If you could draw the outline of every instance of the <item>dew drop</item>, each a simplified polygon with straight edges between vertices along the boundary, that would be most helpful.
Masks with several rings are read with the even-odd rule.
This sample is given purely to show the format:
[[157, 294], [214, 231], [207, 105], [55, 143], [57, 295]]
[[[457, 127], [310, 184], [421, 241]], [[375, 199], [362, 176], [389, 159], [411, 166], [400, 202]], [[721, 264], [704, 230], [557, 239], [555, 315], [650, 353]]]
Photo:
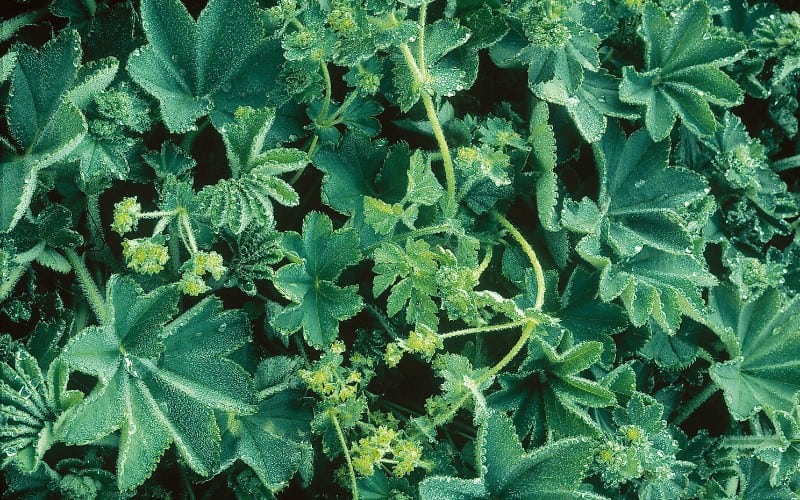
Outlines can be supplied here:
[[12, 447], [5, 449], [5, 453], [8, 457], [12, 457], [16, 456], [17, 452], [17, 449]]
[[416, 37], [412, 36], [410, 38], [409, 36], [408, 42], [410, 43], [414, 43], [416, 41]]
[[21, 361], [23, 357], [23, 354], [21, 349], [16, 351], [15, 356], [16, 361]]
[[688, 201], [684, 201], [683, 204], [684, 207], [689, 207], [691, 205], [691, 201], [687, 200]]
[[778, 450], [781, 454], [782, 453], [786, 452], [787, 448], [784, 446], [782, 446], [778, 448]]
[[171, 57], [172, 61], [177, 61], [177, 59], [178, 59], [176, 54], [173, 54]]
[[685, 253], [688, 254], [692, 254], [693, 252], [691, 248], [692, 247], [686, 247], [684, 250]]
[[130, 358], [126, 356], [124, 358], [124, 368], [127, 373], [136, 378], [139, 378], [139, 373], [134, 369], [133, 364]]
[[636, 245], [634, 248], [634, 254], [637, 254], [643, 250], [643, 246], [639, 245]]
[[706, 195], [710, 194], [711, 190], [709, 187], [705, 187], [707, 188], [704, 188], [704, 194]]
[[221, 325], [220, 323], [219, 330], [221, 332], [225, 332], [228, 326], [227, 323], [222, 323]]
[[702, 97], [705, 96], [705, 92], [701, 90], [698, 90], [697, 94]]
[[132, 435], [136, 433], [137, 429], [137, 427], [135, 423], [131, 421], [128, 427], [128, 435]]
[[702, 39], [704, 40], [708, 40], [712, 38], [710, 33], [707, 32], [703, 34]]
[[607, 99], [606, 97], [601, 95], [602, 96], [598, 96], [597, 99], [600, 103], [606, 103]]
[[31, 395], [27, 387], [24, 386], [19, 389], [18, 394], [22, 397], [26, 399], [30, 398]]

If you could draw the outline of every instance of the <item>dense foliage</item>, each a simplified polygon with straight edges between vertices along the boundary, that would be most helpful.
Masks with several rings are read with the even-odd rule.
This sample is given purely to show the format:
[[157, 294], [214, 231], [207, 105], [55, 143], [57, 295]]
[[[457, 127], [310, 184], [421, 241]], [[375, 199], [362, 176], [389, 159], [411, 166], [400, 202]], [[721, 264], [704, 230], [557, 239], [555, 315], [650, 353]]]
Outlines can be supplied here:
[[4, 0], [0, 39], [0, 487], [13, 498], [356, 498], [366, 499], [569, 498], [796, 498], [800, 491], [800, 181], [793, 176], [799, 166], [800, 13], [774, 0], [138, 0]]

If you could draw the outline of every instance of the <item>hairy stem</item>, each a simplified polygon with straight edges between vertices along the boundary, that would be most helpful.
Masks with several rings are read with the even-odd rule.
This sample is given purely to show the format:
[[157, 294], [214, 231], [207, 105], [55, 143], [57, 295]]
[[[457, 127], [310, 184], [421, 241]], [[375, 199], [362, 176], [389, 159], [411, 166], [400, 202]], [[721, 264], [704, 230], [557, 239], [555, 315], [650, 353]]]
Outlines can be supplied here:
[[460, 336], [501, 331], [518, 327], [526, 324], [529, 320], [526, 319], [498, 325], [492, 325], [462, 329], [449, 332], [439, 335], [442, 340]]
[[181, 228], [182, 229], [181, 234], [185, 234], [187, 240], [189, 252], [193, 255], [198, 253], [199, 249], [196, 242], [190, 222], [187, 213], [184, 211], [182, 211], [179, 217]]
[[775, 161], [772, 165], [772, 170], [775, 172], [781, 172], [795, 168], [800, 167], [800, 155], [797, 155], [785, 158]]
[[96, 284], [90, 275], [88, 270], [83, 262], [73, 249], [66, 249], [64, 254], [75, 272], [85, 296], [94, 314], [101, 324], [106, 324], [109, 319], [106, 315], [105, 301], [102, 297]]
[[449, 215], [453, 215], [455, 211], [455, 178], [453, 161], [447, 143], [445, 139], [443, 130], [439, 121], [432, 99], [430, 95], [423, 93], [421, 97], [426, 110], [426, 113], [442, 155], [442, 158], [445, 174], [446, 187], [448, 196], [448, 207]]
[[[531, 320], [526, 320], [525, 325], [519, 339], [503, 358], [475, 381], [475, 386], [478, 387], [482, 384], [505, 368], [517, 355], [526, 344], [530, 337], [537, 323]], [[472, 395], [468, 390], [457, 403], [446, 412], [435, 417], [432, 422], [435, 428], [451, 420]]]
[[[449, 216], [454, 214], [456, 205], [455, 200], [455, 181], [454, 168], [451, 155], [431, 97], [423, 88], [428, 78], [423, 48], [424, 25], [420, 25], [418, 61], [414, 56], [407, 44], [402, 44], [400, 48], [405, 61], [411, 72], [417, 86], [422, 87], [421, 99], [426, 110], [427, 117], [431, 125], [433, 132], [441, 153], [445, 173], [446, 187], [448, 195], [448, 205], [445, 210]], [[421, 22], [424, 22], [425, 10], [423, 6], [420, 12]]]
[[358, 91], [351, 91], [346, 97], [342, 105], [338, 107], [330, 117], [326, 120], [325, 124], [330, 125], [334, 124], [339, 123], [339, 119], [342, 115], [355, 101], [358, 96]]
[[478, 280], [483, 273], [488, 267], [492, 258], [493, 253], [492, 246], [486, 246], [484, 258], [479, 265], [479, 267], [475, 270], [474, 275]]
[[492, 215], [508, 232], [520, 246], [528, 258], [533, 268], [535, 274], [537, 286], [537, 293], [534, 306], [535, 310], [541, 310], [544, 303], [545, 283], [543, 270], [533, 249], [516, 227], [506, 218], [501, 214], [493, 209]]
[[358, 488], [354, 469], [352, 463], [352, 461], [346, 441], [337, 416], [331, 411], [329, 415], [334, 425], [347, 465], [349, 478], [350, 478], [353, 497], [353, 500], [358, 500]]
[[716, 384], [711, 383], [687, 402], [681, 404], [681, 409], [672, 422], [675, 425], [679, 425], [685, 421], [689, 416], [701, 406], [713, 395], [720, 389]]
[[424, 42], [425, 44], [425, 30], [427, 11], [427, 4], [423, 3], [419, 9], [419, 18], [418, 22], [419, 24], [418, 41], [417, 39], [418, 47], [418, 55], [417, 60], [419, 64], [419, 68], [423, 76], [426, 79], [428, 75], [427, 68], [425, 61]]
[[323, 99], [323, 104], [319, 114], [315, 120], [316, 121], [326, 121], [332, 97], [332, 84], [330, 74], [326, 64], [323, 60], [320, 64], [322, 74], [324, 79], [325, 87], [325, 93]]
[[505, 356], [489, 370], [476, 380], [476, 385], [479, 386], [486, 381], [497, 374], [509, 364], [517, 355], [526, 344], [530, 337], [537, 323], [529, 319], [518, 340]]
[[760, 448], [767, 444], [771, 444], [776, 447], [786, 446], [779, 436], [770, 436], [748, 435], [746, 436], [730, 436], [724, 437], [722, 441], [723, 446], [738, 449], [751, 449]]

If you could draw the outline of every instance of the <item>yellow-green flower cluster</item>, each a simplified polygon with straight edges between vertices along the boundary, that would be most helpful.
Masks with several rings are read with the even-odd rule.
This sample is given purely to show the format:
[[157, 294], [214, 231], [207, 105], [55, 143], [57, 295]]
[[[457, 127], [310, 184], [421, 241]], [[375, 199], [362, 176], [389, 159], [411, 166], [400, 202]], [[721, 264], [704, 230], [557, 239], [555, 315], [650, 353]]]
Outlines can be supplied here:
[[218, 280], [222, 277], [226, 270], [224, 265], [222, 256], [214, 251], [199, 251], [188, 261], [182, 266], [183, 274], [181, 279], [178, 284], [180, 289], [184, 294], [192, 296], [197, 296], [211, 289], [206, 283], [204, 277], [206, 274], [210, 274], [214, 280]]
[[122, 244], [123, 255], [127, 262], [127, 266], [131, 269], [142, 274], [156, 274], [162, 271], [169, 258], [168, 248], [164, 245], [165, 238], [159, 235], [154, 237], [125, 240]]
[[402, 438], [399, 431], [383, 426], [378, 426], [372, 434], [359, 440], [352, 450], [353, 454], [352, 462], [355, 470], [363, 476], [371, 476], [376, 465], [392, 465], [392, 471], [395, 476], [401, 477], [409, 473], [422, 464], [422, 447], [418, 442]]
[[348, 402], [356, 397], [359, 391], [359, 386], [362, 380], [362, 374], [356, 370], [344, 368], [340, 366], [342, 359], [341, 354], [332, 351], [329, 355], [323, 356], [311, 369], [299, 371], [300, 378], [309, 388], [330, 403], [337, 404]]
[[431, 359], [438, 349], [443, 349], [443, 344], [442, 339], [431, 329], [424, 325], [420, 325], [420, 327], [410, 333], [409, 337], [405, 340], [405, 348], [410, 352], [417, 353], [426, 359]]
[[421, 323], [416, 330], [412, 331], [406, 339], [402, 339], [396, 342], [392, 342], [387, 344], [384, 354], [384, 360], [389, 367], [393, 367], [397, 365], [405, 352], [418, 354], [429, 361], [435, 354], [437, 350], [443, 348], [443, 343], [441, 337], [430, 328]]
[[135, 198], [131, 197], [126, 197], [114, 205], [113, 220], [111, 229], [121, 235], [136, 229], [141, 211], [141, 206]]

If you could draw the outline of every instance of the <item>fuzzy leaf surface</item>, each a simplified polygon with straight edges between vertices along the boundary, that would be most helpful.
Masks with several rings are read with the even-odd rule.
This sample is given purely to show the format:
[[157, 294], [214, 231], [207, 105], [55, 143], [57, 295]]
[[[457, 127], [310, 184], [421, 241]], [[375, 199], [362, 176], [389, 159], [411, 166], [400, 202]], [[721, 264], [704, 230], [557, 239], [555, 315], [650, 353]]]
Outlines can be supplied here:
[[90, 443], [117, 430], [121, 432], [117, 468], [117, 481], [121, 491], [135, 488], [150, 476], [167, 447], [174, 442], [179, 453], [192, 469], [203, 476], [211, 474], [219, 461], [220, 433], [213, 413], [214, 409], [238, 413], [253, 412], [253, 381], [241, 367], [225, 356], [245, 343], [249, 336], [248, 319], [237, 310], [221, 311], [219, 299], [208, 297], [173, 320], [178, 294], [174, 287], [162, 287], [144, 295], [133, 282], [114, 274], [108, 283], [106, 299], [108, 323], [84, 329], [68, 343], [63, 352], [64, 359], [72, 367], [98, 377], [99, 383], [88, 397], [77, 407], [66, 428], [66, 442], [78, 444]]
[[249, 0], [213, 0], [207, 4], [196, 22], [179, 0], [143, 0], [141, 7], [142, 24], [149, 44], [131, 53], [127, 68], [132, 78], [159, 101], [162, 118], [171, 132], [184, 132], [190, 129], [198, 119], [210, 113], [216, 124], [227, 121], [239, 105], [264, 106], [266, 91], [273, 86], [280, 54], [274, 43], [265, 41], [257, 3]]
[[714, 363], [710, 369], [710, 374], [715, 383], [722, 389], [731, 415], [738, 420], [745, 420], [762, 409], [769, 408], [773, 410], [787, 412], [793, 409], [800, 386], [800, 303], [797, 298], [786, 300], [776, 289], [769, 290], [756, 300], [744, 304], [736, 291], [728, 287], [717, 287], [711, 292], [709, 302], [715, 313], [710, 317], [732, 357], [730, 361]]
[[314, 211], [304, 218], [302, 236], [295, 232], [285, 233], [283, 247], [300, 260], [286, 265], [276, 271], [274, 283], [281, 294], [293, 303], [273, 318], [273, 325], [279, 330], [288, 334], [302, 329], [306, 340], [315, 347], [323, 348], [337, 338], [339, 322], [355, 315], [364, 306], [355, 286], [340, 287], [335, 283], [345, 268], [360, 261], [359, 240], [354, 229], [342, 229], [334, 231], [330, 217]]
[[625, 102], [645, 106], [645, 122], [648, 132], [656, 142], [668, 136], [678, 115], [686, 127], [699, 136], [707, 136], [714, 133], [717, 124], [709, 104], [731, 107], [741, 103], [743, 93], [736, 83], [719, 68], [734, 61], [745, 48], [739, 40], [713, 33], [709, 8], [705, 1], [695, 1], [679, 11], [671, 18], [655, 3], [647, 3], [644, 8], [640, 33], [646, 44], [645, 71], [641, 73], [630, 66], [623, 67], [623, 80], [620, 86], [620, 99]]

